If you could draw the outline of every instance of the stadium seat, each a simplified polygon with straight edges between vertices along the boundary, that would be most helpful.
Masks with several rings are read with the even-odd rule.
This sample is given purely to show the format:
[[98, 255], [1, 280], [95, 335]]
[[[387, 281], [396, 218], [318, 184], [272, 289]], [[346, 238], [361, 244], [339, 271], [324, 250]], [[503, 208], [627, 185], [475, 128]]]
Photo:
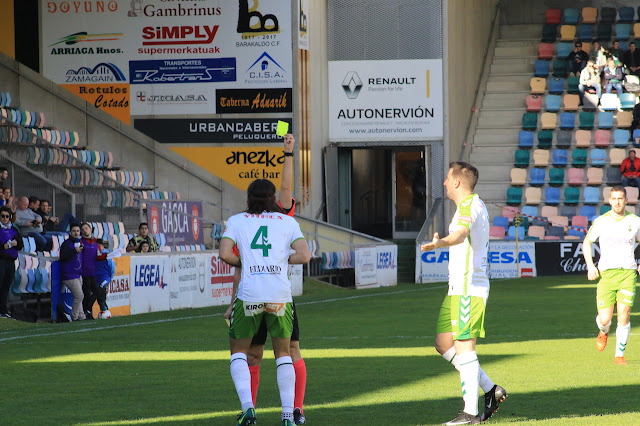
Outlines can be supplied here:
[[576, 38], [581, 41], [586, 41], [590, 40], [594, 38], [595, 29], [593, 24], [581, 24], [577, 26], [576, 33]]
[[614, 146], [617, 147], [621, 147], [623, 148], [628, 146], [629, 144], [630, 134], [629, 130], [620, 129], [616, 129], [615, 131], [614, 129]]
[[[581, 12], [582, 16], [582, 21], [580, 22], [587, 23], [596, 23], [597, 17], [597, 9], [594, 7], [583, 7]], [[566, 15], [566, 10], [565, 13]]]
[[533, 165], [536, 167], [544, 167], [548, 166], [549, 162], [549, 150], [537, 149], [533, 151]]
[[591, 167], [587, 169], [587, 185], [594, 185], [599, 186], [602, 184], [604, 172], [602, 168]]
[[[561, 9], [555, 8], [551, 8], [546, 10], [545, 15], [545, 23], [548, 24], [555, 25], [560, 24], [561, 20], [562, 13]], [[633, 13], [633, 8], [632, 10], [632, 15]]]
[[609, 129], [614, 126], [613, 125], [613, 113], [611, 112], [604, 112], [604, 111], [598, 113], [598, 128], [603, 129]]
[[569, 76], [567, 80], [568, 83], [567, 92], [573, 94], [578, 94], [579, 92], [579, 87], [578, 89], [579, 83], [579, 77]]
[[557, 117], [556, 113], [546, 112], [545, 112], [541, 114], [541, 129], [548, 129], [552, 130], [556, 128]]
[[612, 188], [610, 187], [604, 187], [602, 190], [602, 195], [604, 203], [608, 204], [609, 203], [610, 193]]
[[590, 112], [580, 112], [579, 115], [579, 128], [582, 129], [591, 129], [593, 128], [594, 118], [594, 113]]
[[518, 214], [519, 210], [517, 207], [509, 206], [507, 207], [503, 207], [502, 210], [502, 216], [508, 218], [509, 222], [512, 223], [517, 212]]
[[634, 146], [634, 147], [638, 147], [640, 145], [639, 140], [640, 142], [640, 129], [634, 129], [632, 136], [632, 142]]
[[534, 132], [530, 131], [521, 130], [518, 135], [518, 139], [519, 143], [518, 147], [524, 149], [529, 149], [533, 147], [534, 143]]
[[625, 187], [625, 189], [627, 193], [627, 204], [634, 205], [638, 203], [638, 198], [639, 192], [637, 187]]
[[[634, 35], [636, 38], [640, 38], [640, 23], [635, 23], [633, 26], [633, 31]], [[627, 50], [625, 49], [624, 49], [625, 51]], [[621, 47], [622, 49], [622, 46]]]
[[491, 239], [504, 239], [505, 235], [505, 230], [503, 227], [499, 226], [490, 226], [490, 230], [489, 237]]
[[557, 216], [553, 216], [548, 218], [551, 223], [552, 226], [559, 226], [564, 227], [568, 226], [569, 222], [569, 218], [567, 216], [559, 215]]
[[586, 148], [590, 147], [591, 141], [591, 132], [588, 130], [577, 130], [575, 134], [576, 144], [575, 146], [579, 148]]
[[606, 43], [611, 39], [612, 35], [612, 24], [610, 23], [604, 23], [602, 22], [597, 25], [597, 39], [598, 39], [602, 42]]
[[541, 78], [545, 78], [549, 76], [551, 63], [548, 61], [540, 59], [535, 61], [534, 66], [534, 76], [537, 77]]
[[[557, 187], [546, 187], [545, 190], [545, 203], [548, 205], [556, 205], [560, 203], [561, 193], [561, 189]], [[534, 189], [538, 189], [540, 188], [536, 188]]]
[[609, 211], [611, 210], [611, 206], [608, 204], [603, 204], [600, 208], [599, 213], [600, 215], [604, 214]]
[[552, 147], [553, 133], [552, 131], [548, 130], [540, 130], [537, 135], [538, 139], [538, 148], [545, 149], [549, 149]]
[[609, 130], [608, 130], [599, 129], [595, 131], [595, 141], [594, 145], [597, 147], [602, 147], [607, 148], [610, 144], [610, 139], [611, 135]]
[[636, 95], [633, 93], [621, 93], [620, 95], [619, 93], [619, 97], [621, 108], [624, 110], [632, 110], [634, 107], [636, 103], [637, 99]]
[[525, 237], [525, 228], [522, 226], [514, 227], [516, 226], [510, 226], [509, 229], [507, 237], [505, 239], [509, 240], [513, 240], [517, 238], [519, 240], [523, 240]]
[[529, 169], [530, 176], [529, 179], [529, 184], [532, 186], [540, 186], [544, 185], [545, 181], [545, 169], [533, 167]]
[[568, 163], [568, 157], [569, 159], [568, 151], [564, 149], [555, 149], [552, 153], [552, 163], [554, 167], [565, 167]]
[[510, 222], [509, 218], [508, 217], [500, 216], [495, 216], [492, 221], [492, 225], [495, 226], [499, 226], [503, 228], [503, 233], [506, 233], [508, 229]]
[[577, 186], [581, 186], [583, 184], [584, 180], [584, 169], [578, 168], [570, 168], [567, 173], [568, 181], [567, 181], [569, 185]]
[[590, 222], [597, 216], [596, 209], [594, 206], [586, 205], [580, 206], [580, 210], [579, 215], [588, 218], [586, 219]]
[[525, 189], [525, 203], [528, 205], [539, 205], [541, 202], [541, 188], [537, 187], [529, 187]]
[[600, 196], [599, 192], [600, 192], [599, 188], [595, 187], [585, 187], [583, 191], [584, 197], [584, 204], [599, 204], [599, 196]]
[[555, 77], [559, 77], [566, 78], [568, 75], [568, 64], [566, 59], [557, 59], [553, 61], [553, 74]]
[[549, 185], [554, 186], [560, 186], [564, 185], [564, 169], [562, 168], [551, 168], [549, 171]]
[[621, 22], [633, 22], [634, 20], [634, 11], [633, 7], [625, 6], [618, 8], [618, 21]]
[[554, 45], [551, 43], [539, 43], [538, 46], [538, 58], [544, 60], [548, 60], [552, 59], [553, 55]]
[[606, 93], [602, 95], [600, 102], [602, 110], [613, 111], [617, 111], [620, 107], [620, 102], [618, 96], [612, 93]]
[[631, 25], [628, 23], [618, 23], [616, 24], [615, 25], [615, 38], [618, 39], [629, 39], [630, 37], [631, 29]]
[[522, 188], [512, 187], [511, 187], [507, 189], [507, 204], [510, 205], [520, 205], [522, 202], [522, 198], [523, 192]]
[[616, 21], [617, 13], [616, 8], [614, 7], [602, 7], [600, 10], [600, 22], [603, 23], [613, 23]]
[[625, 149], [617, 148], [611, 148], [609, 152], [610, 159], [609, 163], [611, 164], [609, 165], [615, 165], [619, 166], [623, 163], [622, 162], [626, 157], [626, 153]]
[[572, 205], [571, 206], [565, 205], [560, 208], [559, 215], [567, 217], [570, 222], [572, 218], [577, 215], [577, 207]]
[[545, 240], [559, 239], [564, 238], [565, 235], [563, 227], [555, 226], [551, 226], [546, 230]]
[[556, 112], [560, 110], [562, 97], [559, 95], [555, 95], [551, 94], [546, 96], [545, 97], [545, 110], [549, 112]]
[[573, 41], [575, 38], [576, 33], [576, 29], [575, 25], [561, 25], [560, 30], [560, 40], [563, 41]]
[[575, 167], [585, 167], [587, 162], [587, 150], [583, 149], [574, 149], [572, 152], [572, 166]]
[[572, 228], [568, 228], [567, 235], [566, 239], [584, 239], [584, 238], [586, 234], [586, 228], [584, 227], [570, 227]]
[[527, 234], [529, 238], [531, 238], [544, 239], [546, 228], [542, 226], [535, 226], [533, 225], [529, 227], [528, 234]]
[[522, 120], [522, 128], [525, 130], [536, 130], [537, 128], [538, 115], [534, 113], [525, 112], [523, 115]]
[[528, 150], [524, 150], [518, 149], [520, 150], [516, 150], [514, 157], [514, 166], [517, 167], [529, 167], [530, 161], [530, 154]]
[[549, 218], [550, 217], [559, 215], [558, 214], [558, 208], [555, 206], [543, 206], [541, 209], [541, 216]]
[[[627, 128], [631, 127], [633, 116], [631, 111], [619, 111], [616, 115], [617, 127], [620, 128]], [[604, 112], [600, 114], [604, 114], [606, 112]], [[613, 113], [608, 113], [611, 114]]]
[[592, 149], [590, 152], [590, 161], [592, 166], [597, 167], [604, 167], [606, 163], [606, 150], [604, 149]]
[[528, 219], [531, 220], [538, 215], [538, 208], [535, 206], [523, 206], [521, 211], [522, 215], [524, 215], [531, 218]]
[[567, 58], [572, 51], [574, 46], [570, 43], [564, 42], [560, 42], [556, 44], [556, 56], [559, 58], [563, 59]]
[[612, 186], [620, 185], [622, 180], [622, 175], [619, 167], [611, 166], [613, 167], [607, 167], [606, 169], [607, 181], [607, 185]]
[[569, 186], [564, 189], [564, 203], [567, 204], [573, 205], [574, 204], [578, 204], [580, 200], [580, 189], [578, 188]]
[[570, 112], [563, 112], [561, 113], [560, 114], [560, 125], [559, 127], [564, 130], [570, 130], [575, 128], [575, 114]]
[[537, 77], [533, 77], [530, 81], [530, 93], [533, 94], [544, 94], [546, 90], [546, 80], [545, 78]]
[[542, 37], [541, 41], [544, 42], [553, 43], [556, 41], [557, 35], [557, 25], [553, 25], [545, 24], [542, 29]]
[[571, 147], [572, 139], [572, 131], [566, 130], [560, 130], [556, 132], [556, 146], [557, 148], [566, 149]]
[[511, 181], [511, 185], [516, 186], [521, 186], [525, 184], [526, 182], [526, 177], [527, 173], [526, 169], [520, 168], [512, 168], [510, 173]]
[[538, 112], [541, 110], [542, 104], [542, 97], [538, 95], [529, 95], [528, 97], [527, 95], [526, 103], [527, 107], [526, 108], [528, 112]]
[[567, 94], [563, 96], [564, 110], [567, 111], [577, 111], [579, 107], [579, 96], [575, 94]]

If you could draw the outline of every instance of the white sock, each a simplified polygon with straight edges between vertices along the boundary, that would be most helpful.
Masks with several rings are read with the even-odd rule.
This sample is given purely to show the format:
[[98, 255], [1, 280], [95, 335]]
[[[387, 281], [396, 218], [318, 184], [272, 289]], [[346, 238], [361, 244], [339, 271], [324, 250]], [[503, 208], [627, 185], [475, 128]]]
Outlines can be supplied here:
[[[479, 366], [479, 384], [485, 393], [489, 392], [495, 385], [482, 369]], [[442, 357], [449, 362], [460, 372], [459, 363], [459, 359], [456, 355], [454, 346], [453, 346], [443, 354], [442, 353]]]
[[479, 383], [479, 364], [475, 350], [458, 355], [461, 383], [463, 398], [465, 404], [464, 411], [469, 414], [474, 416], [478, 415], [478, 399], [479, 393], [478, 389]]
[[603, 333], [608, 334], [610, 329], [611, 324], [611, 320], [606, 324], [605, 325], [601, 324], [599, 316], [599, 314], [596, 318], [596, 323], [598, 327]]
[[235, 385], [242, 407], [243, 412], [250, 408], [253, 408], [251, 389], [251, 378], [247, 360], [247, 355], [243, 353], [236, 353], [231, 355], [230, 366], [231, 375]]
[[616, 331], [616, 344], [615, 357], [623, 357], [624, 355], [630, 332], [630, 323], [624, 326], [618, 323]]
[[290, 356], [284, 356], [276, 359], [277, 371], [277, 381], [280, 392], [282, 407], [282, 420], [286, 419], [293, 420], [294, 401], [295, 391], [295, 371], [292, 360]]

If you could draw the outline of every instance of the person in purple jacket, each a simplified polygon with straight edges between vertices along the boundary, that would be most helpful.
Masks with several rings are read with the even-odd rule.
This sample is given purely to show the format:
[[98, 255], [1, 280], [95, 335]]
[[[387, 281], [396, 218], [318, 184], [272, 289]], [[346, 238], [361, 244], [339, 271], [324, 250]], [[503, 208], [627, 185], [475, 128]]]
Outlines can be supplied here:
[[9, 313], [7, 304], [9, 291], [14, 279], [15, 267], [15, 260], [18, 256], [18, 251], [23, 249], [23, 241], [17, 228], [11, 221], [12, 212], [7, 206], [0, 208], [0, 317], [12, 318]]
[[72, 312], [72, 321], [81, 320], [86, 320], [82, 305], [84, 297], [82, 287], [82, 270], [83, 246], [80, 239], [80, 225], [76, 223], [70, 225], [69, 238], [62, 243], [60, 247], [60, 276], [61, 284], [68, 287], [71, 292], [73, 297]]
[[92, 310], [98, 296], [101, 292], [95, 277], [96, 260], [98, 253], [98, 246], [96, 238], [94, 238], [92, 225], [85, 221], [81, 226], [81, 242], [83, 246], [82, 267], [82, 286], [84, 294], [83, 309], [87, 319], [93, 319]]

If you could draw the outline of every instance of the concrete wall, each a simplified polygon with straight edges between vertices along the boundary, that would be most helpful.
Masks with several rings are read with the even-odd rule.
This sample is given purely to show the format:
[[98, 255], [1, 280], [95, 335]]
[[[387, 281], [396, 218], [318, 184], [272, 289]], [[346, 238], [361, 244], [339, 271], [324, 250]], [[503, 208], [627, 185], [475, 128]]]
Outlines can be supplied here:
[[467, 125], [475, 99], [476, 88], [482, 72], [483, 58], [486, 52], [490, 34], [492, 20], [499, 0], [448, 0], [447, 14], [448, 14], [446, 33], [447, 38], [446, 57], [448, 64], [448, 121], [444, 132], [448, 134], [448, 143], [445, 148], [445, 161], [457, 161], [460, 154], [466, 134]]

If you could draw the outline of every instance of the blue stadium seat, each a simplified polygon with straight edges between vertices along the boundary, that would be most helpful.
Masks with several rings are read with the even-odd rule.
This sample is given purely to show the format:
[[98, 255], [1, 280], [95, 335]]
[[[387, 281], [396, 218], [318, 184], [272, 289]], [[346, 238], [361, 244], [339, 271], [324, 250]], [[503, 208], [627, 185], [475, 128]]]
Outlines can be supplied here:
[[625, 6], [624, 7], [620, 7], [618, 10], [618, 21], [621, 22], [633, 22], [634, 20], [634, 11], [633, 7]]
[[561, 195], [561, 189], [557, 187], [548, 187], [546, 188], [545, 189], [545, 204], [550, 205], [556, 205], [560, 203]]
[[575, 128], [575, 114], [573, 113], [568, 112], [564, 112], [560, 114], [560, 128], [566, 130]]
[[634, 146], [637, 147], [639, 146], [637, 142], [640, 137], [640, 129], [634, 129], [632, 136], [632, 141]]
[[541, 77], [545, 78], [549, 76], [550, 70], [550, 62], [545, 60], [536, 60], [534, 64], [534, 75], [537, 77]]
[[556, 56], [559, 58], [567, 58], [571, 52], [572, 52], [574, 47], [573, 44], [566, 42], [558, 42], [556, 46], [557, 51]]
[[581, 24], [577, 26], [576, 33], [576, 38], [581, 41], [591, 41], [594, 37], [595, 32], [595, 28], [594, 25], [590, 24]]
[[604, 167], [606, 163], [606, 150], [604, 149], [592, 149], [590, 153], [590, 155], [591, 165], [595, 167]]
[[568, 163], [568, 151], [564, 149], [555, 149], [552, 153], [552, 158], [553, 166], [558, 167], [563, 167], [567, 165]]
[[606, 167], [606, 176], [607, 180], [606, 183], [610, 186], [621, 185], [622, 177], [621, 170], [620, 172], [620, 167], [614, 166], [610, 167]]
[[589, 222], [592, 222], [595, 217], [597, 217], [597, 212], [595, 207], [590, 205], [584, 205], [580, 207], [580, 215], [588, 218]]
[[519, 143], [519, 148], [525, 149], [529, 149], [533, 147], [534, 143], [534, 133], [533, 131], [529, 131], [521, 130], [518, 137]]
[[[569, 206], [565, 205], [560, 208], [559, 215], [568, 217], [569, 221], [570, 222], [573, 217], [577, 215], [577, 210], [576, 206]], [[565, 200], [566, 198], [566, 193], [565, 195]], [[579, 195], [578, 193], [578, 197], [579, 199]]]
[[530, 169], [530, 185], [533, 186], [540, 186], [544, 185], [545, 181], [545, 170], [541, 168], [535, 168], [535, 167]]
[[547, 229], [546, 236], [549, 237], [553, 237], [564, 238], [565, 234], [564, 232], [564, 228], [561, 226], [551, 226]]
[[565, 79], [558, 77], [553, 77], [549, 79], [549, 87], [548, 92], [551, 94], [559, 95], [564, 93], [564, 91]]
[[597, 187], [585, 187], [583, 192], [584, 196], [584, 204], [599, 204], [600, 192], [599, 188]]
[[[505, 240], [515, 240], [516, 238], [516, 227], [514, 226], [510, 226], [508, 230], [508, 234], [505, 238]], [[517, 239], [522, 241], [525, 237], [525, 230], [524, 226], [518, 226], [517, 229]]]
[[625, 147], [629, 145], [630, 130], [621, 129], [617, 129], [615, 130], [614, 131], [614, 146], [617, 147]]
[[620, 101], [622, 110], [629, 110], [633, 109], [636, 103], [636, 97], [635, 93], [620, 93], [622, 94], [618, 94]]
[[509, 220], [507, 217], [501, 216], [495, 216], [492, 222], [493, 226], [502, 226], [505, 230], [505, 234], [508, 230], [509, 224]]
[[609, 129], [613, 127], [613, 119], [614, 117], [612, 112], [603, 111], [598, 113], [598, 128], [603, 129]]
[[556, 112], [560, 110], [560, 109], [562, 98], [560, 95], [556, 95], [550, 94], [545, 97], [545, 110], [551, 112]]
[[574, 227], [572, 228], [577, 228], [579, 229], [575, 229], [569, 228], [568, 231], [567, 235], [570, 236], [575, 236], [579, 237], [584, 238], [586, 234], [586, 229], [583, 227]]
[[538, 215], [538, 208], [535, 206], [523, 206], [522, 209], [522, 214], [527, 215], [532, 217], [529, 220], [531, 221], [533, 217], [537, 217]]
[[569, 25], [575, 25], [578, 23], [579, 17], [579, 10], [575, 8], [565, 8], [563, 14], [563, 23]]
[[627, 23], [619, 23], [615, 24], [615, 35], [616, 39], [629, 39], [630, 37], [631, 25]]

